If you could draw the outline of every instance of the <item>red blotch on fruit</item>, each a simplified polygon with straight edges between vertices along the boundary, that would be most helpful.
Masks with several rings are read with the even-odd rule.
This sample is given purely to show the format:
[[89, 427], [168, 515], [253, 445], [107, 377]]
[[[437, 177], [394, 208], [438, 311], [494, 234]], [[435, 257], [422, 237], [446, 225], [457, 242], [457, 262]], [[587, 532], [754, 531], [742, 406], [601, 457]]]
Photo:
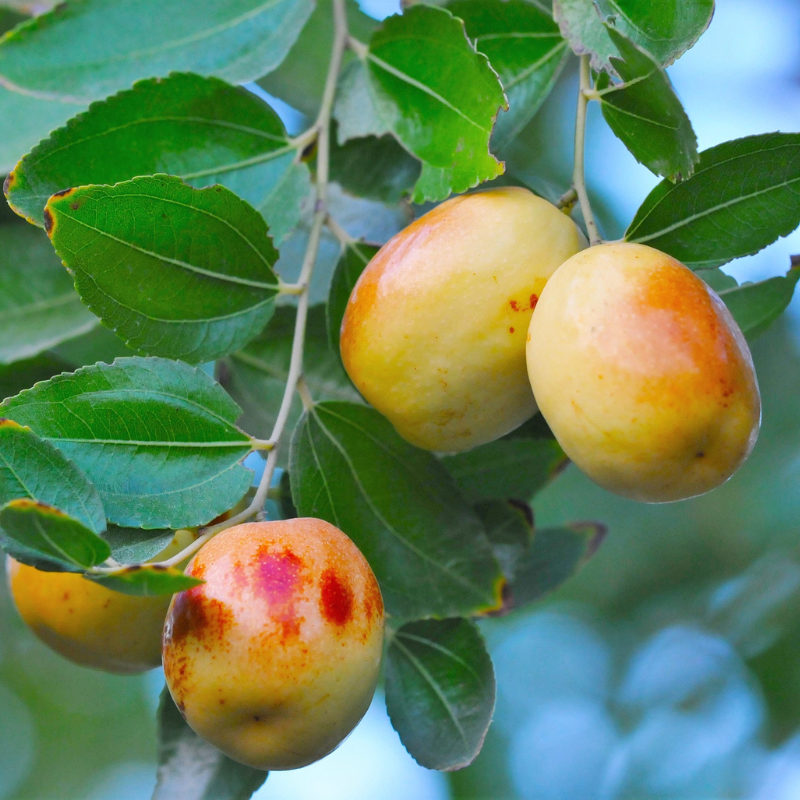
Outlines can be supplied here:
[[325, 619], [339, 626], [345, 625], [352, 617], [354, 601], [352, 589], [331, 569], [327, 569], [322, 572], [320, 580], [320, 610]]
[[538, 301], [538, 296], [535, 294], [531, 294], [529, 301], [529, 306], [530, 310], [534, 310]]
[[302, 592], [302, 586], [307, 581], [303, 573], [303, 560], [290, 550], [270, 552], [266, 546], [257, 551], [254, 563], [254, 591], [266, 600], [269, 606], [269, 616], [281, 626], [282, 639], [284, 643], [289, 636], [298, 636], [302, 619], [297, 613], [296, 602]]

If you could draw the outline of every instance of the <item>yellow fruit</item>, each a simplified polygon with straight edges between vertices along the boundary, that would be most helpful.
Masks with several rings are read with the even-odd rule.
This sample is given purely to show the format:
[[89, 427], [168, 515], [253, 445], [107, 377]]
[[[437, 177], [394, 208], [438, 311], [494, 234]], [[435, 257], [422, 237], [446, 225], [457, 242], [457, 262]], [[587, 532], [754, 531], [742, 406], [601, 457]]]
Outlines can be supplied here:
[[[6, 570], [13, 599], [22, 618], [42, 641], [61, 655], [80, 665], [122, 674], [132, 674], [158, 667], [161, 663], [161, 634], [171, 596], [141, 597], [117, 593], [74, 573], [41, 571], [7, 557]], [[171, 544], [154, 559], [168, 557], [184, 548], [194, 536], [187, 531], [178, 531]]]
[[590, 477], [611, 492], [650, 503], [678, 500], [705, 493], [727, 480], [748, 456], [757, 438], [760, 418], [760, 397], [750, 352], [738, 326], [719, 297], [696, 275], [673, 258], [650, 247], [625, 242], [589, 248], [565, 262], [546, 285], [529, 326], [527, 353], [529, 376], [540, 409], [566, 454]]
[[571, 219], [546, 201], [521, 188], [509, 187], [454, 198], [433, 209], [395, 236], [374, 257], [361, 276], [350, 297], [341, 329], [341, 353], [346, 370], [363, 396], [392, 422], [399, 434], [417, 446], [436, 451], [462, 451], [497, 438], [519, 426], [537, 410], [525, 371], [525, 337], [532, 310], [548, 278], [562, 262], [585, 246], [585, 239]]
[[163, 659], [168, 688], [187, 722], [199, 735], [237, 761], [264, 770], [296, 769], [317, 760], [331, 752], [351, 731], [368, 709], [378, 679], [383, 641], [383, 606], [379, 586], [364, 556], [344, 533], [322, 520], [304, 519], [238, 525], [217, 535], [192, 559], [186, 572], [207, 581], [174, 597], [165, 625]]

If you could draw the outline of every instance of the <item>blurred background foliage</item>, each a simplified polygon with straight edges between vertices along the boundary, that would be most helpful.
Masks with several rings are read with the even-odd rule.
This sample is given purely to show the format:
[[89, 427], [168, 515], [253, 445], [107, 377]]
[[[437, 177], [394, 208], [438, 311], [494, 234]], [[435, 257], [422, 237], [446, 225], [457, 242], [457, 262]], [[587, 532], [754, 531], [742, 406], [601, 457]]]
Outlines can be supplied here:
[[[603, 520], [611, 533], [585, 571], [549, 600], [513, 617], [481, 623], [494, 656], [499, 686], [497, 711], [483, 753], [470, 768], [446, 776], [417, 767], [403, 749], [386, 718], [380, 696], [356, 732], [332, 756], [303, 771], [271, 775], [256, 798], [413, 800], [631, 800], [635, 798], [793, 800], [800, 798], [800, 305], [796, 299], [788, 314], [753, 347], [764, 402], [762, 434], [751, 459], [729, 483], [706, 497], [675, 505], [645, 506], [610, 496], [571, 468], [534, 500], [537, 524], [550, 525], [579, 518]], [[4, 588], [0, 597], [0, 797], [21, 800], [138, 800], [149, 797], [155, 781], [155, 707], [163, 679], [159, 672], [125, 679], [75, 667], [50, 652], [21, 625]], [[800, 4], [795, 0], [720, 0], [709, 32], [669, 72], [698, 134], [701, 149], [750, 133], [800, 130]], [[548, 197], [558, 196], [569, 184], [576, 79], [569, 69], [539, 114], [503, 156], [512, 175]], [[589, 119], [588, 174], [606, 238], [619, 236], [656, 179], [630, 156], [596, 113]], [[798, 233], [726, 268], [741, 281], [785, 273], [791, 253], [800, 253]], [[341, 196], [352, 235], [367, 232], [386, 238], [406, 220], [401, 213]], [[54, 371], [52, 363], [89, 360], [93, 352], [63, 352], [31, 365], [31, 382]], [[397, 10], [389, 0], [362, 0], [363, 9], [378, 19]], [[276, 103], [291, 129], [303, 127], [300, 113]], [[291, 242], [282, 259], [291, 267]], [[2, 386], [4, 396], [23, 388]]]

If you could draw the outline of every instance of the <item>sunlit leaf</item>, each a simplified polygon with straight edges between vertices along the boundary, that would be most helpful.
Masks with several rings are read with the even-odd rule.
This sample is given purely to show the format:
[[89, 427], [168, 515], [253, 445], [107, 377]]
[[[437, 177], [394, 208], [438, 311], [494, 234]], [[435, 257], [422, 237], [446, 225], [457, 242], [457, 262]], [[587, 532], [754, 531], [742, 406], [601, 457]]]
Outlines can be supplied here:
[[603, 24], [608, 17], [612, 20], [615, 28], [633, 42], [653, 55], [662, 66], [668, 66], [696, 43], [709, 24], [714, 10], [714, 0], [591, 0], [553, 0], [554, 14], [563, 34], [569, 41], [575, 53], [591, 55], [593, 69], [613, 70], [611, 58], [619, 55], [619, 51]]
[[663, 181], [648, 195], [625, 234], [626, 240], [646, 244], [668, 253], [693, 269], [711, 269], [734, 259], [753, 254], [795, 229], [800, 223], [800, 134], [771, 133], [748, 137], [724, 143], [702, 152], [693, 177], [678, 184]]
[[464, 21], [468, 36], [475, 41], [477, 49], [486, 55], [501, 81], [508, 101], [509, 109], [499, 114], [492, 141], [498, 149], [508, 143], [533, 117], [552, 89], [557, 78], [569, 57], [570, 51], [550, 13], [546, 13], [526, 0], [510, 0], [490, 2], [486, 0], [457, 0], [447, 5], [449, 10]]
[[336, 111], [340, 140], [391, 131], [407, 150], [425, 163], [414, 194], [414, 201], [443, 199], [449, 191], [460, 192], [501, 174], [503, 167], [489, 152], [488, 146], [495, 115], [506, 102], [501, 86], [486, 57], [476, 51], [466, 37], [462, 22], [443, 9], [415, 4], [402, 15], [389, 17], [372, 36], [362, 64], [354, 61], [343, 77]]
[[98, 103], [54, 132], [24, 157], [7, 180], [8, 201], [21, 215], [38, 225], [43, 225], [43, 209], [50, 196], [66, 188], [96, 184], [115, 184], [138, 176], [162, 173], [179, 176], [198, 188], [221, 182], [265, 215], [273, 239], [278, 242], [298, 221], [301, 204], [311, 188], [307, 166], [296, 162], [299, 153], [291, 143], [279, 117], [266, 103], [244, 88], [231, 86], [223, 81], [191, 74], [174, 74], [167, 78], [140, 81], [132, 88]]
[[233, 424], [241, 411], [220, 386], [200, 370], [181, 363], [161, 359], [132, 357], [84, 368], [37, 385], [0, 405], [0, 414], [30, 427], [41, 437], [49, 440], [84, 471], [100, 493], [108, 519], [121, 526], [174, 529], [203, 524], [234, 506], [247, 491], [253, 474], [238, 462], [251, 450], [249, 437]]
[[129, 86], [138, 79], [167, 75], [171, 71], [190, 71], [205, 75], [215, 75], [236, 84], [256, 79], [280, 65], [314, 7], [312, 0], [191, 0], [85, 0], [61, 6], [24, 24], [0, 42], [0, 83], [11, 88], [50, 99], [89, 101], [102, 98]]
[[607, 30], [622, 57], [610, 59], [621, 79], [620, 84], [610, 83], [607, 74], [601, 74], [597, 82], [597, 92], [604, 117], [613, 131], [639, 162], [656, 174], [675, 180], [685, 179], [691, 176], [698, 158], [696, 137], [688, 117], [675, 93], [665, 72], [651, 56], [606, 24]]
[[86, 186], [50, 198], [45, 213], [47, 229], [54, 247], [75, 278], [75, 286], [85, 303], [132, 348], [149, 355], [159, 355], [196, 363], [213, 360], [243, 346], [261, 331], [272, 315], [279, 282], [272, 268], [279, 255], [270, 242], [264, 220], [251, 206], [220, 185], [196, 190], [172, 176], [149, 176], [110, 186]]

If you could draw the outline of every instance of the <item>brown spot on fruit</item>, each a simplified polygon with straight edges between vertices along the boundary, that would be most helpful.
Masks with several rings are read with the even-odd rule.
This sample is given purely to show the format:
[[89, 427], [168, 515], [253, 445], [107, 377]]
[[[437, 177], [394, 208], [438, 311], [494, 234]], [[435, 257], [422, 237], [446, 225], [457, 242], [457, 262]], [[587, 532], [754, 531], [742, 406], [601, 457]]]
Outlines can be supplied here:
[[325, 619], [339, 626], [345, 625], [352, 617], [354, 600], [352, 590], [348, 584], [343, 581], [339, 575], [332, 569], [325, 569], [322, 573], [320, 580], [320, 610]]
[[509, 333], [512, 334], [514, 334], [515, 330], [513, 327], [510, 327], [509, 329]]
[[233, 615], [228, 606], [215, 598], [206, 597], [202, 587], [195, 587], [176, 595], [173, 609], [171, 634], [173, 642], [180, 642], [190, 636], [199, 641], [222, 643], [228, 630], [233, 623]]

